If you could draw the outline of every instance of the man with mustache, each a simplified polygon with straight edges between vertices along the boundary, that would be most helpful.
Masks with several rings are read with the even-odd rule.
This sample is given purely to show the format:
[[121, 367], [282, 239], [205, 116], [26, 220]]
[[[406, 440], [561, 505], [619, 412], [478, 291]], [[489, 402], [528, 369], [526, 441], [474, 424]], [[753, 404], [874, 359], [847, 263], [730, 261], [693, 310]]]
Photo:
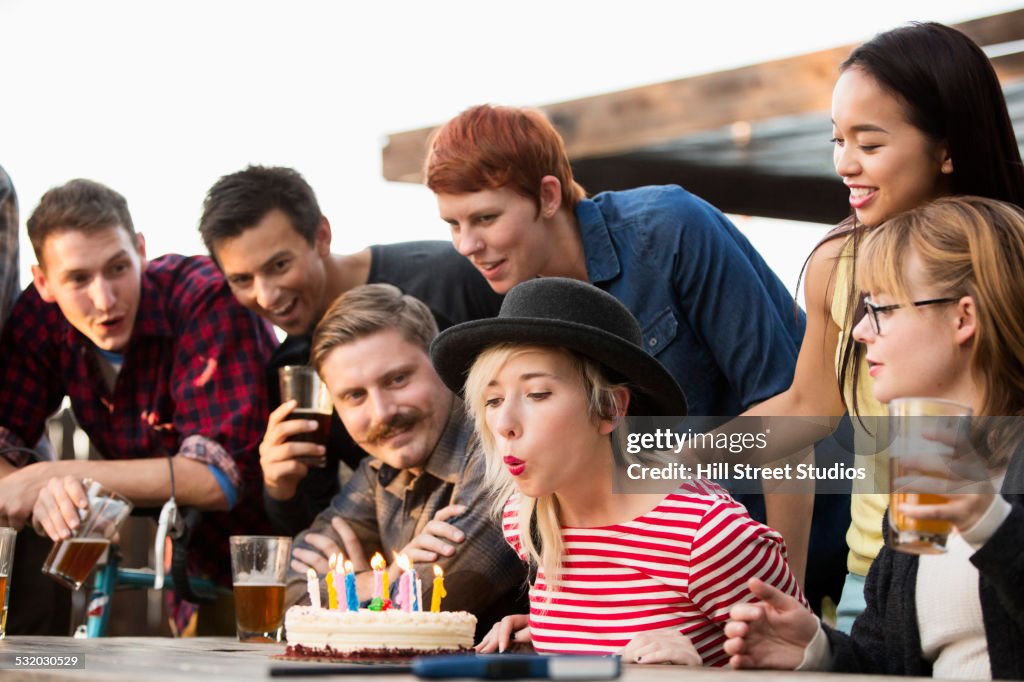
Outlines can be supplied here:
[[[446, 587], [445, 610], [467, 610], [477, 615], [481, 634], [502, 617], [524, 607], [524, 566], [504, 541], [500, 527], [489, 515], [490, 504], [482, 483], [484, 464], [482, 454], [475, 446], [472, 426], [459, 399], [446, 388], [431, 364], [427, 350], [438, 329], [428, 306], [388, 284], [358, 286], [337, 299], [317, 326], [313, 336], [311, 360], [327, 386], [340, 419], [355, 441], [371, 455], [360, 463], [352, 478], [306, 531], [296, 537], [287, 597], [290, 605], [306, 599], [306, 569], [311, 567], [325, 577], [330, 555], [339, 551], [355, 565], [360, 602], [370, 599], [373, 577], [368, 560], [377, 551], [389, 561], [393, 589], [400, 574], [394, 562], [396, 553], [406, 554], [418, 571], [423, 587], [423, 601], [429, 605], [433, 563], [444, 569]], [[266, 439], [276, 439], [296, 430], [295, 420], [286, 420], [287, 404], [271, 412]]]
[[[208, 190], [199, 230], [209, 252], [224, 273], [238, 302], [289, 334], [269, 362], [270, 406], [278, 405], [276, 369], [283, 365], [308, 364], [312, 330], [334, 298], [360, 284], [389, 283], [426, 303], [441, 330], [460, 322], [497, 315], [502, 297], [492, 291], [482, 276], [445, 241], [423, 241], [371, 246], [354, 254], [331, 253], [332, 226], [321, 211], [312, 187], [292, 168], [252, 166], [222, 177]], [[267, 511], [278, 532], [293, 535], [305, 528], [337, 492], [341, 463], [354, 470], [366, 453], [356, 445], [334, 417], [327, 448], [316, 444], [265, 440], [260, 447]], [[299, 433], [314, 430], [306, 420], [295, 420]], [[326, 466], [319, 468], [305, 463], [324, 456]]]

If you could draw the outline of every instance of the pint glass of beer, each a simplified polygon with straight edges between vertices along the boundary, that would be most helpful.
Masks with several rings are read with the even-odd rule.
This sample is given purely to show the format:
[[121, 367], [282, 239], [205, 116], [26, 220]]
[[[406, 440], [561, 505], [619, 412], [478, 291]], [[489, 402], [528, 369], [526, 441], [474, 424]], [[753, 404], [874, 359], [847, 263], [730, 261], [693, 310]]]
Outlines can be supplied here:
[[88, 499], [88, 508], [78, 510], [81, 522], [70, 538], [55, 543], [43, 565], [42, 572], [70, 588], [77, 591], [86, 580], [99, 560], [106, 552], [112, 540], [134, 507], [128, 499], [90, 479], [84, 479], [83, 483]]
[[17, 533], [14, 529], [6, 527], [0, 527], [0, 598], [2, 606], [0, 613], [0, 640], [5, 638], [11, 570]]
[[285, 598], [285, 582], [291, 549], [291, 538], [274, 536], [230, 536], [230, 547], [238, 640], [245, 642], [278, 642], [282, 641]]
[[[325, 446], [327, 445], [333, 408], [329, 393], [314, 368], [304, 365], [287, 365], [279, 368], [279, 384], [282, 402], [294, 399], [298, 404], [286, 419], [303, 419], [317, 422], [317, 430], [299, 434], [291, 437], [290, 441], [310, 442]], [[308, 466], [325, 467], [325, 456], [307, 456], [296, 458]]]
[[894, 440], [889, 448], [890, 466], [890, 487], [889, 538], [893, 549], [914, 554], [935, 554], [945, 552], [947, 539], [953, 524], [944, 520], [922, 520], [909, 518], [899, 512], [899, 505], [905, 503], [921, 505], [946, 503], [949, 498], [941, 493], [952, 489], [955, 476], [951, 467], [957, 454], [968, 449], [971, 408], [948, 400], [924, 398], [893, 399], [888, 406]]

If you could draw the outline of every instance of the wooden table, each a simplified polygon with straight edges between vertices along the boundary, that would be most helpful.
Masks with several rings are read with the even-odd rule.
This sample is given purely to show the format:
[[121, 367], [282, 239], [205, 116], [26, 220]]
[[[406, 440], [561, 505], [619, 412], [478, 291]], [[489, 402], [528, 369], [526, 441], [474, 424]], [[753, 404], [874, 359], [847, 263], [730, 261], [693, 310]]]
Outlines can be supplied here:
[[[231, 638], [129, 638], [77, 639], [57, 637], [9, 637], [0, 642], [0, 658], [4, 661], [5, 669], [0, 670], [0, 680], [42, 682], [50, 680], [111, 681], [164, 680], [178, 682], [226, 682], [268, 679], [271, 665], [300, 665], [271, 660], [270, 656], [284, 651], [284, 645], [242, 644]], [[655, 666], [627, 665], [621, 679], [625, 682], [678, 682], [684, 678], [688, 682], [779, 682], [796, 678], [808, 682], [857, 682], [908, 679], [873, 676], [765, 671], [742, 671]], [[18, 670], [7, 667], [13, 655], [26, 656], [84, 656], [85, 669]], [[313, 676], [278, 678], [285, 682], [289, 680], [373, 680], [377, 682], [410, 682], [417, 679], [411, 675], [369, 676], [349, 675], [340, 676]]]

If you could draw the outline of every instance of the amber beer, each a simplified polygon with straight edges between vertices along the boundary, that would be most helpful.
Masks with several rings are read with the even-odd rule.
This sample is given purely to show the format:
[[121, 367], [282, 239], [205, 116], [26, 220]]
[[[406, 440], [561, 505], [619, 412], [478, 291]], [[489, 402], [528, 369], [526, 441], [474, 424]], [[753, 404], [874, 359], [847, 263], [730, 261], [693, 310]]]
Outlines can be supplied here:
[[944, 493], [950, 489], [953, 474], [950, 465], [963, 445], [964, 436], [971, 431], [967, 419], [971, 414], [970, 407], [946, 400], [929, 398], [901, 398], [890, 401], [888, 407], [894, 439], [889, 449], [890, 479], [889, 539], [892, 549], [913, 554], [937, 554], [946, 552], [946, 541], [953, 528], [952, 523], [946, 520], [908, 518], [899, 508], [904, 504], [931, 505], [947, 503], [949, 499]]
[[259, 584], [234, 584], [234, 591], [237, 627], [241, 641], [275, 642], [279, 640], [279, 633], [283, 624], [285, 597], [285, 584]]
[[104, 552], [110, 546], [110, 540], [102, 538], [72, 538], [56, 542], [53, 546], [43, 566], [43, 572], [60, 582], [76, 590], [80, 588]]
[[8, 608], [9, 577], [11, 575], [15, 542], [17, 534], [14, 529], [7, 527], [0, 527], [0, 640], [4, 639], [6, 631], [6, 623]]
[[[942, 494], [906, 492], [894, 490], [890, 493], [890, 523], [893, 527], [892, 531], [898, 540], [901, 551], [918, 554], [936, 554], [944, 552], [946, 539], [952, 530], [952, 522], [940, 519], [916, 519], [908, 517], [899, 511], [901, 504], [913, 504], [917, 505], [942, 504], [949, 501], [948, 497]], [[924, 470], [919, 466], [908, 465], [900, 458], [891, 458], [890, 463], [890, 480], [895, 481], [916, 478], [941, 478], [944, 472]]]
[[8, 610], [7, 601], [7, 587], [8, 575], [0, 575], [0, 600], [2, 600], [2, 610], [0, 610], [0, 639], [2, 639], [6, 630], [6, 622]]

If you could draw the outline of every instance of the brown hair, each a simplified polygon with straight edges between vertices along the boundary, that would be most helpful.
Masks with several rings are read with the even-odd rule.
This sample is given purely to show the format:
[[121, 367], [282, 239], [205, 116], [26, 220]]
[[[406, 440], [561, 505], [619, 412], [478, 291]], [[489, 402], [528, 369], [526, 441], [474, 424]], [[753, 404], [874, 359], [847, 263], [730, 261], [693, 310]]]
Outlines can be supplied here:
[[418, 299], [402, 293], [397, 287], [389, 284], [368, 284], [353, 288], [336, 299], [317, 325], [313, 334], [311, 354], [311, 364], [319, 371], [326, 356], [335, 347], [382, 330], [395, 329], [409, 342], [420, 347], [427, 353], [431, 342], [438, 332], [436, 321], [428, 306]]
[[123, 228], [134, 238], [135, 231], [125, 198], [119, 193], [100, 183], [86, 179], [74, 179], [45, 193], [27, 221], [27, 232], [38, 262], [42, 267], [42, 251], [47, 238], [52, 234], [70, 230], [76, 230], [88, 233], [119, 226]]

